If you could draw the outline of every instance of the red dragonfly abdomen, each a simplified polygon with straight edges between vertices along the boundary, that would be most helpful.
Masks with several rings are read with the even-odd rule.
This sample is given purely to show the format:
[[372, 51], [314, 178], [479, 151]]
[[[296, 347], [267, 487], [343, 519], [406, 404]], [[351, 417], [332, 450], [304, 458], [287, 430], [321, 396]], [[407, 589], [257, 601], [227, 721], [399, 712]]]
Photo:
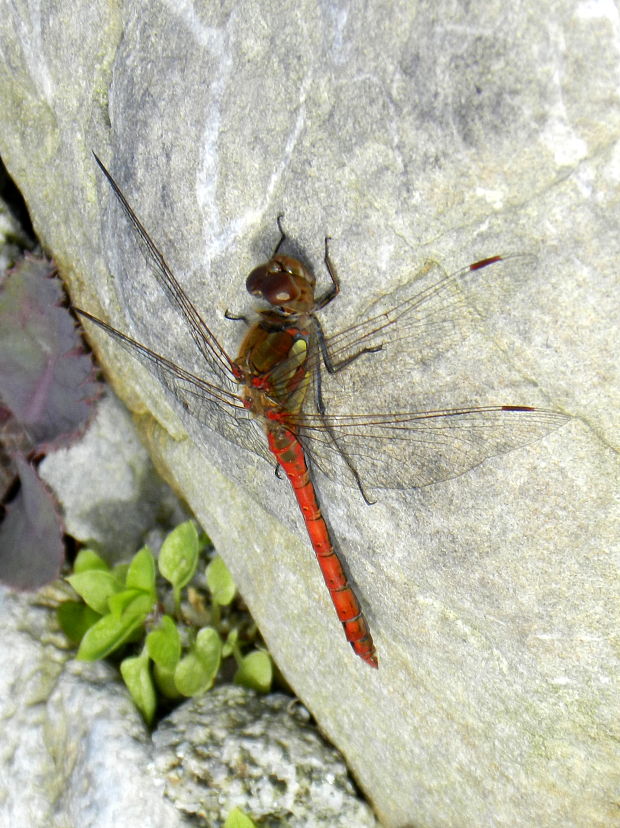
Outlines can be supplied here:
[[356, 654], [372, 667], [377, 668], [378, 662], [372, 638], [358, 600], [349, 583], [339, 558], [332, 545], [327, 526], [321, 512], [301, 444], [293, 432], [281, 425], [269, 428], [268, 437], [269, 446], [290, 481], [303, 516], [310, 539], [339, 619], [343, 625], [345, 635]]

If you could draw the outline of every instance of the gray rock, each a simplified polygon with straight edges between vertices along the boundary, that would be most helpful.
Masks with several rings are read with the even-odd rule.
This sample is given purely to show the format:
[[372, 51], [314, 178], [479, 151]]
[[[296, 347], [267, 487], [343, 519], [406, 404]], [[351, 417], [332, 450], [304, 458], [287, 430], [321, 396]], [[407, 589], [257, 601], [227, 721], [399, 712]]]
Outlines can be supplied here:
[[128, 559], [138, 550], [157, 523], [168, 530], [187, 518], [172, 490], [157, 475], [147, 452], [140, 441], [128, 412], [113, 394], [107, 393], [98, 401], [95, 415], [82, 438], [69, 448], [57, 450], [47, 456], [39, 467], [40, 475], [52, 489], [62, 504], [66, 531], [73, 537], [98, 549], [110, 563]]
[[331, 4], [109, 5], [76, 1], [62, 10], [25, 4], [10, 7], [0, 21], [0, 110], [0, 153], [28, 201], [35, 224], [71, 286], [74, 301], [197, 372], [191, 342], [162, 298], [89, 153], [92, 148], [108, 164], [210, 327], [234, 355], [240, 327], [223, 319], [224, 310], [244, 312], [243, 278], [276, 242], [275, 215], [284, 211], [288, 232], [321, 274], [322, 238], [328, 231], [344, 292], [322, 315], [328, 333], [356, 320], [373, 301], [408, 283], [429, 257], [448, 270], [497, 252], [538, 252], [538, 263], [526, 272], [497, 274], [498, 297], [478, 333], [448, 356], [414, 367], [396, 349], [360, 366], [352, 392], [359, 408], [385, 401], [384, 378], [403, 410], [476, 402], [527, 403], [567, 410], [575, 421], [537, 443], [489, 461], [458, 479], [412, 492], [384, 492], [370, 509], [355, 490], [316, 476], [325, 511], [361, 596], [379, 650], [380, 670], [375, 674], [352, 656], [335, 618], [290, 492], [261, 459], [176, 416], [159, 385], [100, 334], [91, 338], [124, 400], [155, 418], [145, 428], [152, 451], [186, 498], [222, 553], [285, 676], [346, 759], [386, 825], [604, 826], [616, 820], [618, 694], [611, 691], [617, 671], [617, 454], [617, 263], [620, 257], [617, 157], [620, 116], [612, 7], [573, 2], [530, 4], [375, 3], [360, 10]]
[[[2, 722], [0, 745], [0, 825], [14, 828], [61, 828], [68, 825], [113, 828], [140, 826], [151, 828], [175, 828], [188, 824], [163, 796], [163, 785], [149, 770], [153, 746], [139, 715], [114, 670], [104, 663], [84, 664], [72, 660], [73, 651], [67, 650], [64, 636], [58, 632], [49, 608], [40, 604], [45, 593], [28, 599], [0, 588], [0, 615], [3, 633], [0, 642], [0, 718]], [[55, 597], [48, 588], [47, 601]]]
[[288, 697], [275, 694], [264, 698], [236, 686], [221, 687], [203, 697], [186, 702], [158, 726], [151, 739], [115, 670], [103, 663], [90, 664], [74, 661], [50, 607], [67, 597], [61, 584], [53, 584], [34, 596], [21, 596], [0, 588], [1, 641], [0, 718], [3, 724], [0, 745], [0, 825], [15, 828], [61, 827], [69, 824], [102, 828], [168, 828], [199, 823], [218, 828], [235, 806], [277, 828], [288, 826], [374, 826], [376, 822], [368, 806], [359, 799], [337, 752], [326, 744]]
[[166, 781], [165, 792], [181, 812], [191, 817], [204, 819], [209, 826], [221, 826], [232, 807], [239, 807], [262, 825], [307, 828], [324, 828], [376, 826], [376, 822], [368, 806], [357, 797], [342, 759], [334, 749], [328, 746], [289, 697], [279, 694], [262, 697], [246, 689], [228, 685], [188, 701], [172, 713], [158, 728], [153, 736], [156, 752], [154, 768]]
[[2, 280], [4, 273], [8, 268], [13, 266], [20, 253], [20, 245], [28, 246], [28, 242], [19, 226], [19, 224], [9, 210], [7, 204], [0, 197], [0, 280]]

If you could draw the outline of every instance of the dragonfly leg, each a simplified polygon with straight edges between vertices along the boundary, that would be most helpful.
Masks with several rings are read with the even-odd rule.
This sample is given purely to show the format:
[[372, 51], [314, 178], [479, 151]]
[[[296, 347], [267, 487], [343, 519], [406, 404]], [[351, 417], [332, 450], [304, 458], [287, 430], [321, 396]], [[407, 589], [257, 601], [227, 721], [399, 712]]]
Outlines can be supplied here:
[[329, 423], [323, 418], [326, 413], [326, 409], [322, 395], [322, 383], [321, 379], [320, 362], [313, 373], [314, 391], [316, 408], [323, 422], [323, 425], [331, 441], [349, 469], [364, 500], [368, 505], [372, 505], [377, 502], [369, 499], [366, 494], [359, 474], [353, 462], [346, 452], [340, 445]]
[[[351, 473], [362, 496], [367, 505], [374, 505], [376, 501], [370, 499], [366, 493], [360, 476], [352, 460], [344, 449], [340, 445], [332, 427], [323, 419], [324, 427], [331, 441], [342, 458]], [[319, 412], [321, 415], [325, 413], [324, 410]]]
[[[330, 355], [320, 321], [313, 316], [317, 338], [325, 366], [329, 373], [336, 373], [346, 367], [363, 354], [374, 353], [382, 349], [381, 345], [370, 348], [363, 348], [339, 362], [335, 362]], [[320, 310], [332, 301], [340, 291], [340, 281], [329, 253], [329, 242], [332, 238], [326, 235], [324, 261], [333, 285], [320, 297], [315, 300], [314, 310]]]
[[322, 395], [322, 382], [320, 362], [317, 362], [316, 368], [312, 375], [313, 379], [315, 402], [319, 414], [324, 415], [326, 410]]
[[277, 225], [281, 235], [279, 240], [274, 249], [272, 256], [273, 259], [276, 256], [287, 237], [282, 225], [283, 214], [279, 214], [277, 217]]
[[376, 504], [377, 501], [370, 499], [366, 493], [360, 478], [359, 474], [352, 464], [347, 454], [342, 452], [344, 459], [356, 482], [356, 484], [362, 497], [366, 504], [370, 506]]
[[231, 314], [227, 308], [224, 313], [224, 317], [228, 320], [233, 321], [243, 321], [246, 325], [250, 325], [250, 321], [247, 316], [243, 315], [235, 315]]
[[340, 446], [336, 443], [338, 449], [346, 464], [354, 478], [357, 486], [362, 497], [367, 505], [374, 505], [377, 501], [370, 499], [366, 493], [359, 474], [348, 455], [342, 450]]
[[334, 374], [345, 368], [360, 357], [365, 354], [377, 353], [383, 349], [383, 345], [363, 348], [338, 362], [334, 361], [330, 355], [325, 336], [321, 325], [318, 319], [312, 316], [313, 321], [315, 325], [315, 331], [325, 367], [330, 374]]
[[[311, 316], [315, 326], [315, 331], [325, 366], [329, 373], [334, 374], [346, 367], [363, 354], [374, 353], [382, 350], [382, 345], [371, 348], [366, 348], [359, 351], [338, 363], [334, 362], [329, 353], [322, 327], [317, 317]], [[326, 410], [322, 395], [322, 382], [320, 362], [317, 362], [316, 367], [313, 373], [314, 392], [317, 409], [320, 414], [325, 414]]]
[[329, 248], [328, 244], [332, 237], [325, 236], [325, 245], [324, 262], [327, 270], [332, 281], [332, 284], [322, 296], [317, 298], [315, 302], [315, 309], [318, 310], [324, 307], [332, 301], [337, 296], [340, 291], [340, 281], [335, 269], [335, 267], [329, 255]]
[[318, 363], [313, 375], [315, 402], [317, 410], [323, 421], [324, 427], [331, 441], [344, 461], [353, 477], [362, 496], [367, 505], [372, 505], [377, 502], [369, 499], [365, 492], [360, 476], [351, 459], [346, 452], [340, 445], [334, 433], [332, 428], [322, 416], [326, 414], [326, 409], [322, 395], [322, 383], [321, 378], [320, 363]]

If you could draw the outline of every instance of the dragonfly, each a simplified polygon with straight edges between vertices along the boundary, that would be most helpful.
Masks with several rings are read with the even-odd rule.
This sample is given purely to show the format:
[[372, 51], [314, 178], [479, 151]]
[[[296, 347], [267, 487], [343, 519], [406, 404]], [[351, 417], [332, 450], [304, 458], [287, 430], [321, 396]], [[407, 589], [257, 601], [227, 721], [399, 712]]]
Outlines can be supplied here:
[[[280, 237], [269, 260], [255, 267], [246, 279], [246, 290], [260, 302], [254, 320], [225, 313], [228, 319], [245, 322], [247, 328], [235, 359], [227, 353], [193, 304], [109, 171], [95, 154], [95, 160], [107, 180], [162, 291], [192, 338], [200, 371], [195, 372], [139, 342], [80, 307], [74, 311], [101, 329], [147, 367], [177, 402], [185, 418], [276, 464], [290, 481], [315, 555], [344, 633], [354, 652], [373, 669], [378, 667], [378, 655], [367, 620], [323, 516], [313, 478], [313, 468], [347, 485], [356, 487], [366, 502], [372, 504], [370, 490], [417, 488], [456, 477], [490, 457], [530, 443], [563, 424], [569, 417], [559, 412], [527, 405], [492, 405], [424, 410], [350, 411], [350, 397], [327, 391], [327, 381], [353, 373], [355, 398], [372, 361], [391, 349], [399, 355], [444, 351], [469, 332], [471, 323], [463, 288], [481, 273], [513, 258], [496, 255], [417, 285], [404, 298], [371, 311], [363, 318], [333, 335], [326, 335], [317, 313], [331, 303], [340, 292], [340, 281], [329, 253], [329, 237], [325, 237], [324, 260], [330, 285], [317, 296], [315, 272], [299, 258], [281, 252], [287, 238], [279, 215], [277, 221]], [[375, 400], [384, 398], [373, 374], [372, 395]]]

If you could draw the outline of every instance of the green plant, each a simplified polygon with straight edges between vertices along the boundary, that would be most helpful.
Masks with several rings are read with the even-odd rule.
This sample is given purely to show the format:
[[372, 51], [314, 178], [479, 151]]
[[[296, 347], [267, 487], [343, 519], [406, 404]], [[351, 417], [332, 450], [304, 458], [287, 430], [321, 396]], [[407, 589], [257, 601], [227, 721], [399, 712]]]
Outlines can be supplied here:
[[257, 828], [256, 824], [243, 812], [238, 808], [234, 808], [228, 815], [223, 828]]
[[57, 608], [60, 625], [69, 638], [79, 644], [77, 659], [90, 661], [104, 658], [129, 645], [138, 653], [127, 655], [120, 663], [121, 674], [137, 706], [148, 723], [153, 721], [159, 696], [170, 698], [199, 695], [212, 687], [221, 668], [222, 660], [232, 656], [236, 663], [235, 682], [265, 693], [271, 687], [272, 667], [269, 655], [261, 649], [242, 655], [240, 641], [249, 637], [242, 621], [229, 610], [236, 591], [230, 574], [221, 558], [215, 557], [206, 568], [206, 586], [211, 602], [206, 601], [206, 593], [191, 585], [199, 565], [201, 548], [208, 539], [200, 538], [193, 522], [187, 521], [174, 529], [165, 539], [156, 562], [150, 549], [145, 546], [126, 564], [111, 569], [93, 549], [82, 549], [76, 558], [73, 573], [66, 578], [82, 601], [66, 601]]

